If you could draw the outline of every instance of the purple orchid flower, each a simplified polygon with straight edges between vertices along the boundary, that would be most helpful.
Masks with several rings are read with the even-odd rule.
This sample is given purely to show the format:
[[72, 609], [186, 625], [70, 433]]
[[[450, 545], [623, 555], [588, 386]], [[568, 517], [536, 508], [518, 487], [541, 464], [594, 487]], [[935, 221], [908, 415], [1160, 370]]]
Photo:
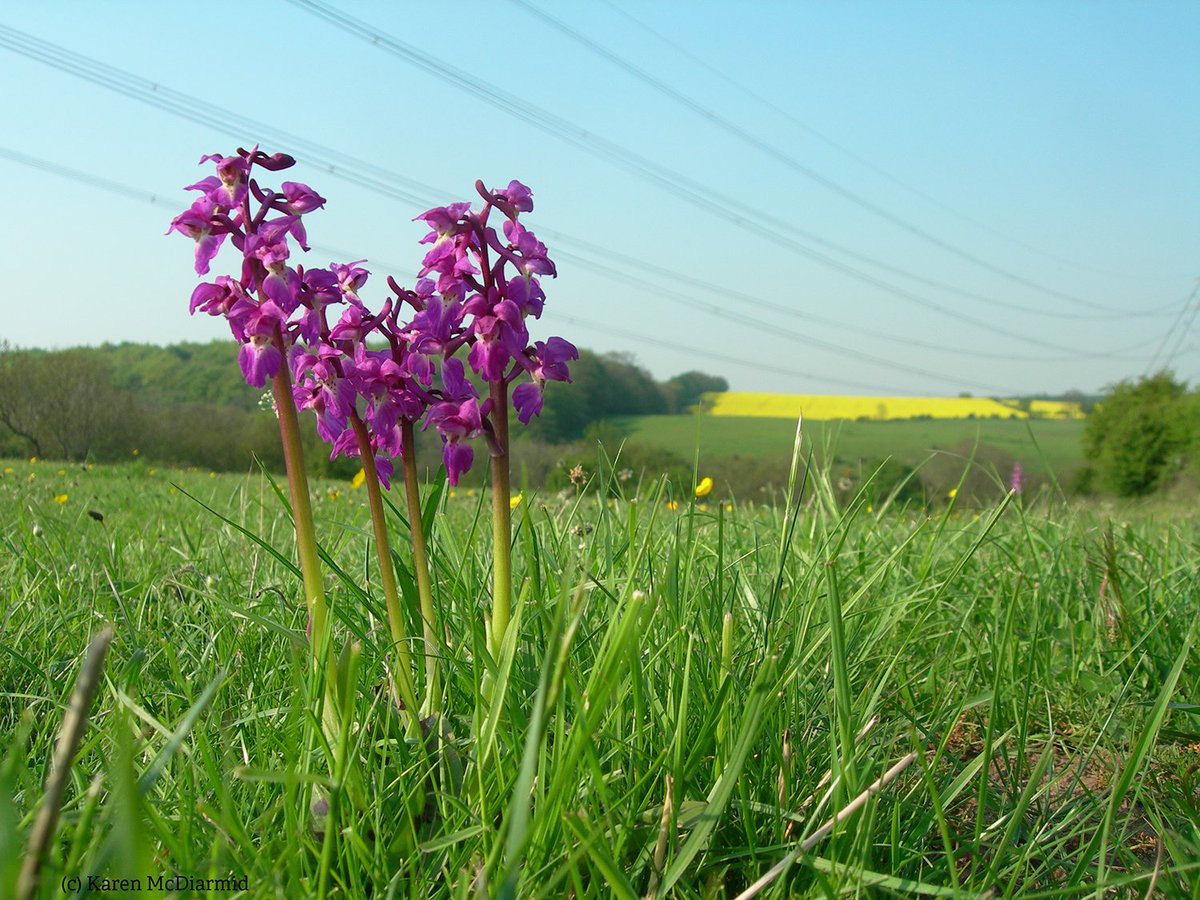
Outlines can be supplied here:
[[213, 223], [216, 206], [210, 198], [202, 197], [193, 203], [191, 207], [173, 219], [167, 233], [177, 231], [195, 240], [195, 271], [199, 276], [209, 273], [211, 262], [217, 254], [228, 233]]
[[513, 180], [505, 189], [495, 192], [497, 196], [503, 198], [512, 208], [516, 212], [531, 212], [534, 208], [531, 190], [519, 181]]
[[299, 216], [324, 206], [326, 200], [305, 184], [294, 182], [283, 182], [280, 187], [286, 200], [284, 208], [287, 213], [291, 215]]
[[365, 269], [359, 267], [359, 263], [365, 262], [365, 259], [345, 264], [332, 263], [330, 268], [336, 276], [339, 288], [345, 294], [357, 297], [358, 291], [366, 282], [370, 273]]
[[185, 188], [187, 190], [199, 190], [217, 206], [226, 209], [238, 208], [247, 195], [248, 185], [249, 161], [239, 156], [222, 157], [218, 153], [201, 156], [200, 165], [213, 161], [217, 161], [217, 175], [207, 177], [196, 183]]
[[539, 415], [543, 406], [544, 383], [548, 380], [570, 382], [567, 361], [578, 359], [578, 351], [574, 345], [560, 337], [552, 337], [546, 342], [536, 341], [535, 349], [526, 363], [534, 380], [517, 386], [513, 391], [512, 400], [520, 421], [527, 425], [533, 416]]

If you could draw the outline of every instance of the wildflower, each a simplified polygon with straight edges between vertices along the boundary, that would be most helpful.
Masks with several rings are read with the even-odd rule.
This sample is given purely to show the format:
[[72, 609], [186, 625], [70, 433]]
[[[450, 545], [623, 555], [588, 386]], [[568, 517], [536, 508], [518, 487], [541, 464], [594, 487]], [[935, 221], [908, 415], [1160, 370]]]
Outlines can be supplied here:
[[60, 505], [65, 505], [68, 500], [68, 493], [62, 493], [54, 497], [55, 502]]
[[470, 469], [473, 459], [473, 449], [466, 440], [482, 433], [482, 410], [476, 398], [470, 398], [461, 403], [447, 402], [437, 404], [431, 408], [426, 420], [426, 425], [435, 424], [443, 439], [443, 461], [446, 468], [448, 481], [452, 485], [457, 485], [461, 475]]
[[362, 259], [344, 265], [335, 263], [330, 266], [330, 271], [336, 276], [338, 287], [343, 294], [356, 297], [358, 290], [366, 281], [370, 273], [365, 269], [359, 267], [359, 263], [367, 261]]
[[705, 476], [695, 488], [695, 496], [698, 498], [706, 497], [711, 493], [713, 486], [713, 482], [711, 477]]
[[151, 467], [148, 471], [148, 475], [152, 477], [156, 475], [156, 469]]
[[949, 499], [954, 499], [957, 494], [957, 488], [953, 488], [949, 490], [947, 495]]
[[323, 206], [326, 201], [310, 188], [304, 184], [293, 182], [282, 182], [281, 188], [287, 201], [285, 209], [290, 215], [301, 215]]
[[38, 457], [32, 455], [29, 459], [29, 464], [32, 465], [36, 464], [38, 461]]
[[709, 507], [707, 503], [702, 503], [698, 505], [698, 510], [702, 512], [707, 512]]
[[669, 510], [676, 510], [680, 507], [678, 501], [672, 500], [666, 502], [666, 508]]
[[353, 477], [350, 483], [351, 489], [358, 489], [364, 484], [366, 476], [364, 469], [360, 469]]
[[725, 511], [730, 512], [734, 511], [734, 505], [731, 503], [727, 503], [725, 506]]
[[1013, 466], [1010, 483], [1010, 491], [1019, 495], [1022, 493], [1024, 481], [1023, 468], [1019, 462], [1015, 462]]
[[131, 452], [131, 456], [135, 457], [139, 456], [139, 451], [137, 448], [133, 448]]
[[207, 274], [212, 260], [217, 254], [228, 232], [214, 225], [213, 220], [218, 211], [217, 206], [208, 197], [202, 197], [194, 202], [192, 206], [172, 220], [167, 233], [176, 231], [195, 240], [194, 263], [195, 272], [199, 275]]
[[61, 476], [65, 476], [67, 474], [66, 473], [65, 469], [58, 469], [57, 474]]
[[31, 530], [34, 537], [39, 537], [43, 535], [43, 530], [40, 525], [34, 524]]
[[576, 465], [569, 470], [569, 477], [572, 484], [579, 484], [583, 482], [585, 478], [584, 471], [582, 465]]
[[282, 355], [276, 343], [276, 335], [281, 334], [286, 318], [283, 308], [268, 299], [259, 306], [250, 301], [234, 307], [229, 316], [230, 323], [245, 339], [239, 352], [239, 364], [247, 384], [260, 388], [278, 373], [282, 360]]
[[618, 481], [625, 482], [631, 479], [633, 475], [632, 469], [628, 468], [623, 468], [617, 472]]
[[510, 496], [509, 505], [510, 509], [514, 509], [522, 502], [523, 498], [523, 494], [518, 494]]
[[247, 178], [249, 171], [249, 161], [240, 155], [223, 157], [219, 154], [208, 154], [201, 157], [200, 164], [216, 160], [217, 175], [208, 177], [184, 189], [201, 191], [212, 204], [227, 209], [231, 209], [239, 205], [247, 194]]
[[12, 467], [5, 467], [4, 472], [5, 476], [6, 475], [12, 474], [14, 470], [13, 469]]

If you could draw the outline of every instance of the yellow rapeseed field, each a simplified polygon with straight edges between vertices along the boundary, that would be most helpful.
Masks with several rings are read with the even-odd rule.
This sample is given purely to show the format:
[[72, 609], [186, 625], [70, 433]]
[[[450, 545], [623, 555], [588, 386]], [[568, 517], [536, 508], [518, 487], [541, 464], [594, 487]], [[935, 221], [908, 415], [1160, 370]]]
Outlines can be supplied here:
[[891, 397], [875, 397], [824, 395], [798, 395], [742, 392], [706, 393], [702, 409], [710, 415], [736, 417], [761, 417], [794, 419], [801, 413], [809, 420], [891, 420], [921, 418], [953, 419], [966, 418], [1050, 418], [1065, 419], [1084, 418], [1078, 404], [1061, 401], [1030, 401], [1027, 412], [1017, 401], [985, 398]]
[[1067, 419], [1084, 419], [1085, 415], [1077, 402], [1034, 400], [1030, 404], [1030, 412], [1033, 417], [1038, 418]]

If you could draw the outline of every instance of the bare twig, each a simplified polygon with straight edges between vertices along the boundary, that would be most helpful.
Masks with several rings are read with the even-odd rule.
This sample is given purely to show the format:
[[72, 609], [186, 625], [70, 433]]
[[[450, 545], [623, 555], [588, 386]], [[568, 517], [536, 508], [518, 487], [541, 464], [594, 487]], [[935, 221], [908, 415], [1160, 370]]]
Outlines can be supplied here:
[[[817, 797], [818, 793], [829, 783], [832, 776], [832, 769], [828, 769], [816, 786], [813, 792], [798, 805], [797, 812], [801, 812], [809, 806]], [[872, 716], [859, 731], [856, 737], [856, 744], [861, 742], [871, 731], [878, 722], [878, 716]], [[792, 836], [798, 820], [792, 819], [785, 830], [784, 839], [789, 840]], [[832, 793], [832, 789], [826, 791], [819, 805], [824, 803]]]
[[800, 854], [809, 850], [831, 833], [836, 826], [859, 810], [869, 799], [898, 777], [919, 755], [914, 750], [901, 759], [833, 817], [802, 842], [796, 850], [786, 855], [782, 860], [735, 898], [735, 900], [748, 900], [758, 894], [786, 871]]

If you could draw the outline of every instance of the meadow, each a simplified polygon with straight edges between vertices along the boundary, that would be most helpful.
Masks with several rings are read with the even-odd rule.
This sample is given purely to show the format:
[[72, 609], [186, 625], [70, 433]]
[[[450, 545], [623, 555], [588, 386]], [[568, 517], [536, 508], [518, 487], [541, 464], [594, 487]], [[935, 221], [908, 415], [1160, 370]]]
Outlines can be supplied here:
[[[332, 772], [315, 726], [305, 611], [287, 513], [266, 477], [158, 469], [145, 462], [93, 467], [13, 459], [0, 466], [0, 896], [8, 896], [42, 793], [49, 758], [90, 636], [110, 622], [116, 633], [42, 876], [42, 896], [72, 894], [73, 877], [244, 879], [244, 896], [774, 897], [852, 892], [939, 896], [1197, 895], [1200, 890], [1200, 729], [1197, 720], [1198, 524], [1169, 506], [1076, 506], [1050, 493], [968, 508], [951, 501], [934, 511], [839, 496], [825, 471], [814, 467], [786, 500], [757, 505], [696, 500], [690, 483], [623, 482], [599, 459], [580, 485], [556, 494], [525, 493], [513, 511], [516, 602], [506, 650], [492, 659], [483, 630], [491, 556], [485, 492], [429, 490], [430, 551], [443, 638], [442, 719], [433, 742], [406, 734], [386, 685], [386, 633], [364, 495], [345, 481], [316, 481], [313, 492], [338, 647], [360, 647], [359, 677], [347, 677], [354, 725], [342, 735], [351, 762]], [[314, 792], [336, 799], [336, 828], [319, 826], [308, 815]], [[416, 635], [411, 566], [400, 550], [396, 558]], [[405, 547], [406, 523], [394, 508], [395, 547]]]
[[[990, 445], [1023, 462], [1027, 469], [1047, 468], [1061, 477], [1084, 462], [1079, 446], [1085, 423], [1074, 420], [1026, 419], [918, 419], [886, 421], [804, 421], [804, 431], [814, 456], [821, 461], [895, 458], [915, 465], [937, 451], [967, 452], [976, 444]], [[690, 459], [698, 447], [701, 458], [785, 459], [791, 453], [796, 420], [762, 417], [692, 415], [688, 416], [639, 416], [619, 420], [632, 441], [682, 454]]]

